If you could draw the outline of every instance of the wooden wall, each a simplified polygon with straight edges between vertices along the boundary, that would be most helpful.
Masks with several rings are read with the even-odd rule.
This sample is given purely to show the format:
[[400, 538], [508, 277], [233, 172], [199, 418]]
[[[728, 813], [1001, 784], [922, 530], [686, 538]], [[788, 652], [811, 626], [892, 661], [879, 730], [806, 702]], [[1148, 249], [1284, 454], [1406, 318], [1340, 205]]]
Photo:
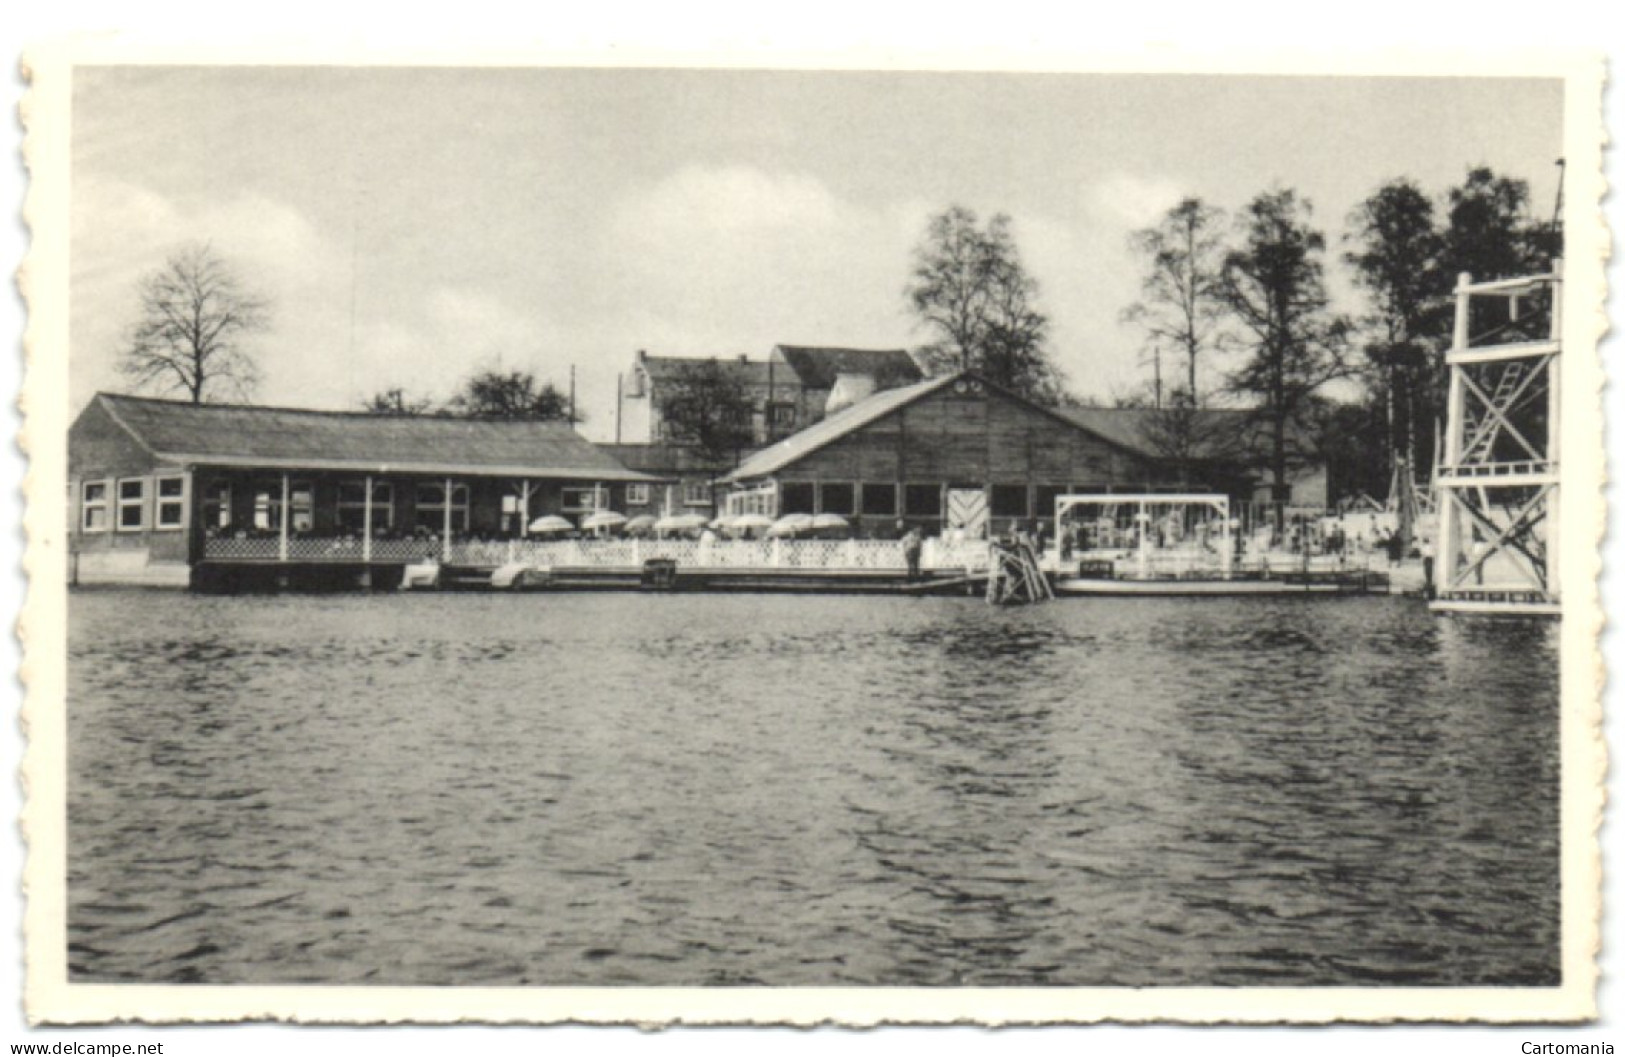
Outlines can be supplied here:
[[[949, 387], [896, 411], [825, 446], [777, 473], [780, 482], [880, 482], [990, 488], [1001, 485], [1026, 485], [1035, 497], [1040, 487], [1118, 487], [1129, 491], [1150, 487], [1149, 469], [1140, 459], [1075, 426], [1003, 394], [983, 390], [961, 393]], [[1037, 502], [1029, 499], [1029, 514], [1044, 514], [1031, 508]]]

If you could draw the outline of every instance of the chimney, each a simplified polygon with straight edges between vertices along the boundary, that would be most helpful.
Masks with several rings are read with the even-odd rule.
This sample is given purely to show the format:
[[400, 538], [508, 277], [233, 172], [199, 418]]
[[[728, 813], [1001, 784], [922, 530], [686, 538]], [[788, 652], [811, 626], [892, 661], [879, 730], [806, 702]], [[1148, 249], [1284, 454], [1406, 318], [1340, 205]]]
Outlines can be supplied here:
[[748, 362], [747, 354], [742, 353], [738, 355], [738, 359], [741, 364], [744, 364]]
[[647, 355], [646, 350], [638, 349], [635, 355], [635, 363], [625, 395], [634, 398], [641, 398], [645, 396], [647, 375], [646, 371]]
[[824, 413], [827, 417], [868, 397], [876, 391], [876, 379], [872, 374], [856, 372], [838, 372], [825, 405]]

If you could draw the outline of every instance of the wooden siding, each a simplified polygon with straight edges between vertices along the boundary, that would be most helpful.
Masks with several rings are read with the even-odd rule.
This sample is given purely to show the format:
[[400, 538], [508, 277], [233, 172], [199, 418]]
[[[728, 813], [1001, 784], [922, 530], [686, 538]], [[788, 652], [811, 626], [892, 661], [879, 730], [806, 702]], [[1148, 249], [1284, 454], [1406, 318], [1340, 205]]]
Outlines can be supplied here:
[[798, 460], [775, 475], [782, 481], [933, 483], [972, 486], [1002, 484], [1065, 486], [1085, 482], [1137, 487], [1148, 483], [1146, 467], [1137, 459], [1078, 428], [999, 393], [965, 394], [943, 389], [840, 438]]

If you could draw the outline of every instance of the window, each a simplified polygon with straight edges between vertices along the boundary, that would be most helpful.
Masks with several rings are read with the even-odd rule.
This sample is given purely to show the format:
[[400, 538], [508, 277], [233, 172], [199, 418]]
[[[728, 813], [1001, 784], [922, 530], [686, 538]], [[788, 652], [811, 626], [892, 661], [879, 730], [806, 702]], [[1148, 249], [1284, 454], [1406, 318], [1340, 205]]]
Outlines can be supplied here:
[[[258, 531], [280, 533], [282, 521], [282, 497], [283, 483], [279, 480], [262, 480], [254, 484], [253, 527]], [[312, 483], [295, 481], [288, 484], [289, 507], [288, 514], [288, 528], [290, 533], [309, 533], [314, 527], [314, 497]]]
[[894, 484], [866, 484], [861, 485], [862, 514], [874, 516], [894, 516], [897, 512], [897, 490]]
[[811, 514], [814, 510], [814, 485], [809, 482], [787, 482], [782, 485], [781, 494], [781, 507], [785, 515], [794, 513]]
[[907, 484], [904, 489], [905, 512], [910, 516], [922, 517], [941, 517], [942, 494], [940, 486], [936, 484]]
[[647, 506], [650, 502], [650, 485], [641, 483], [626, 485], [626, 506]]
[[1056, 512], [1056, 501], [1059, 496], [1067, 493], [1065, 486], [1053, 485], [1040, 485], [1036, 490], [1035, 515], [1040, 518], [1053, 519]]
[[232, 488], [228, 482], [219, 481], [206, 484], [203, 492], [202, 505], [203, 528], [215, 530], [229, 528], [232, 516]]
[[772, 403], [767, 406], [767, 419], [770, 426], [777, 430], [786, 430], [794, 427], [796, 419], [795, 405], [791, 403]]
[[184, 527], [185, 519], [186, 478], [178, 475], [160, 477], [156, 479], [157, 500], [155, 514], [155, 528], [162, 530], [174, 530]]
[[117, 527], [119, 531], [139, 531], [145, 526], [146, 479], [139, 478], [119, 481], [117, 495]]
[[[448, 505], [445, 484], [424, 482], [417, 485], [415, 526], [437, 532], [443, 531]], [[469, 493], [466, 484], [453, 482], [450, 495], [451, 531], [468, 531]]]
[[711, 486], [709, 480], [703, 479], [685, 479], [682, 484], [682, 503], [687, 506], [709, 506], [712, 502]]
[[768, 481], [751, 487], [736, 490], [727, 495], [725, 505], [726, 512], [730, 517], [746, 514], [758, 514], [771, 518], [779, 516], [779, 488], [774, 482]]
[[992, 489], [991, 512], [994, 517], [1004, 517], [1023, 518], [1029, 515], [1027, 502], [1028, 490], [1026, 485], [994, 485]]
[[[368, 506], [365, 481], [343, 481], [338, 485], [337, 511], [337, 526], [340, 531], [348, 533], [362, 533], [366, 531]], [[375, 481], [372, 486], [371, 507], [371, 528], [374, 533], [393, 528], [394, 499], [392, 483]]]
[[820, 487], [820, 495], [821, 511], [844, 515], [851, 515], [854, 511], [856, 485], [849, 483], [822, 483]]
[[605, 504], [601, 502], [601, 490], [596, 486], [591, 487], [570, 487], [562, 490], [562, 510], [566, 513], [589, 513], [598, 509]]
[[82, 529], [87, 532], [105, 532], [109, 526], [108, 498], [109, 486], [108, 481], [86, 481], [82, 487]]

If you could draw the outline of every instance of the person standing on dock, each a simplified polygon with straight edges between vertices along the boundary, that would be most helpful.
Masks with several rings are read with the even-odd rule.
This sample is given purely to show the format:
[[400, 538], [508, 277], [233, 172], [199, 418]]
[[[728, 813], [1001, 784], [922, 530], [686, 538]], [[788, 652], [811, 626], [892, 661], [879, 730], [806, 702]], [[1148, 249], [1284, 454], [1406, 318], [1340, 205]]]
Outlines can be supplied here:
[[902, 537], [903, 551], [908, 570], [908, 578], [911, 582], [920, 578], [921, 569], [922, 537], [917, 527], [910, 527]]

